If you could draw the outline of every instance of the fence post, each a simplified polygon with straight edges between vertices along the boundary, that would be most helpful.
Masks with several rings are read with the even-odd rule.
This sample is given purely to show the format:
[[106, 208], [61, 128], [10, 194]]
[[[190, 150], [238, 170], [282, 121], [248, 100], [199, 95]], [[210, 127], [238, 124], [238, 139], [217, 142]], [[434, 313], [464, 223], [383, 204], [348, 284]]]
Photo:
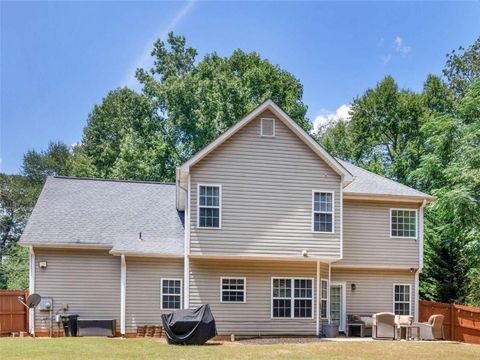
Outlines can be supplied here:
[[455, 306], [454, 304], [450, 304], [450, 340], [456, 341], [455, 332]]

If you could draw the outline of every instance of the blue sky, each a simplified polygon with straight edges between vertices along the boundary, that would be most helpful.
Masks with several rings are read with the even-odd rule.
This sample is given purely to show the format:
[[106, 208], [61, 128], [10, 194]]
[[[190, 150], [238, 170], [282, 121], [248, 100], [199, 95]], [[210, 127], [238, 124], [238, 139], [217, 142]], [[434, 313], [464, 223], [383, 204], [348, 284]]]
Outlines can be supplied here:
[[428, 73], [440, 74], [447, 52], [461, 45], [470, 45], [480, 34], [480, 6], [478, 2], [454, 3], [355, 2], [351, 3], [297, 2], [192, 2], [1, 2], [1, 35], [0, 142], [1, 172], [18, 173], [24, 152], [30, 149], [44, 150], [50, 140], [72, 144], [80, 140], [88, 114], [109, 90], [125, 85], [137, 87], [133, 75], [136, 67], [150, 65], [149, 53], [153, 39], [164, 36], [170, 29], [187, 37], [188, 44], [198, 49], [200, 58], [206, 53], [214, 51], [226, 56], [238, 47], [246, 51], [257, 51], [264, 57], [294, 74], [304, 84], [304, 101], [309, 107], [308, 116], [313, 121], [321, 121], [343, 114], [353, 98], [388, 74], [392, 74], [400, 86], [419, 91]]

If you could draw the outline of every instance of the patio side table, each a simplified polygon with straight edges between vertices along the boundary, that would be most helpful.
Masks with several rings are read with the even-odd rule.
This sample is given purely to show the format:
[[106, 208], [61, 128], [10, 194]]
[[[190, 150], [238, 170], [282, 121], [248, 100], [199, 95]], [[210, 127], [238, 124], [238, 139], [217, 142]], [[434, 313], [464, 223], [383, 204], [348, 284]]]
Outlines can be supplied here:
[[346, 330], [346, 335], [347, 337], [350, 336], [350, 328], [355, 326], [360, 328], [360, 337], [363, 337], [364, 324], [360, 323], [347, 323]]
[[406, 340], [408, 341], [412, 339], [413, 339], [412, 329], [416, 329], [416, 336], [415, 340], [419, 340], [420, 338], [420, 327], [417, 325], [403, 325], [403, 324], [398, 326], [398, 333], [399, 333], [397, 337], [400, 341], [401, 337], [401, 329], [404, 328], [406, 329], [405, 334]]

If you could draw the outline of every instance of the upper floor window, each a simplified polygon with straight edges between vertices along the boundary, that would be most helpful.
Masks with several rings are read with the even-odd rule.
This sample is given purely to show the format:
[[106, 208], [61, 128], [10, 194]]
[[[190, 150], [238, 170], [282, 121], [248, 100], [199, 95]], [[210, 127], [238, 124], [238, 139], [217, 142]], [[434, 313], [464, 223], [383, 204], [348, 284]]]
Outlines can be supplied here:
[[217, 185], [202, 185], [198, 184], [198, 227], [205, 228], [221, 228], [221, 186]]
[[411, 284], [394, 284], [394, 311], [395, 315], [410, 315], [411, 293]]
[[313, 232], [334, 233], [334, 228], [333, 224], [334, 222], [334, 193], [325, 191], [313, 191]]
[[410, 238], [416, 238], [417, 220], [417, 211], [409, 209], [390, 209], [391, 223], [391, 237]]
[[181, 279], [161, 279], [161, 309], [180, 309], [181, 307], [182, 283]]
[[262, 118], [261, 121], [261, 136], [268, 137], [274, 137], [275, 135], [275, 119], [269, 118]]
[[245, 278], [221, 277], [221, 302], [245, 302], [246, 300], [245, 294], [246, 280]]

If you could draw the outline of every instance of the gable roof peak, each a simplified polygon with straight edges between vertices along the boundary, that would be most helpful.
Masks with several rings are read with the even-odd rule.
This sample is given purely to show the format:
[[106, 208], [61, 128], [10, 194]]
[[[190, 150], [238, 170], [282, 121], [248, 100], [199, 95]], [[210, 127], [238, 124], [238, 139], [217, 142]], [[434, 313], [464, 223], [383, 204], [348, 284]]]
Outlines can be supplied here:
[[179, 168], [180, 175], [183, 173], [188, 173], [191, 166], [193, 166], [250, 122], [267, 109], [271, 111], [293, 132], [322, 159], [338, 174], [341, 176], [343, 185], [350, 183], [353, 179], [352, 174], [339, 162], [332, 156], [319, 144], [281, 108], [271, 99], [267, 99], [234, 125], [212, 142], [198, 152], [182, 165]]

